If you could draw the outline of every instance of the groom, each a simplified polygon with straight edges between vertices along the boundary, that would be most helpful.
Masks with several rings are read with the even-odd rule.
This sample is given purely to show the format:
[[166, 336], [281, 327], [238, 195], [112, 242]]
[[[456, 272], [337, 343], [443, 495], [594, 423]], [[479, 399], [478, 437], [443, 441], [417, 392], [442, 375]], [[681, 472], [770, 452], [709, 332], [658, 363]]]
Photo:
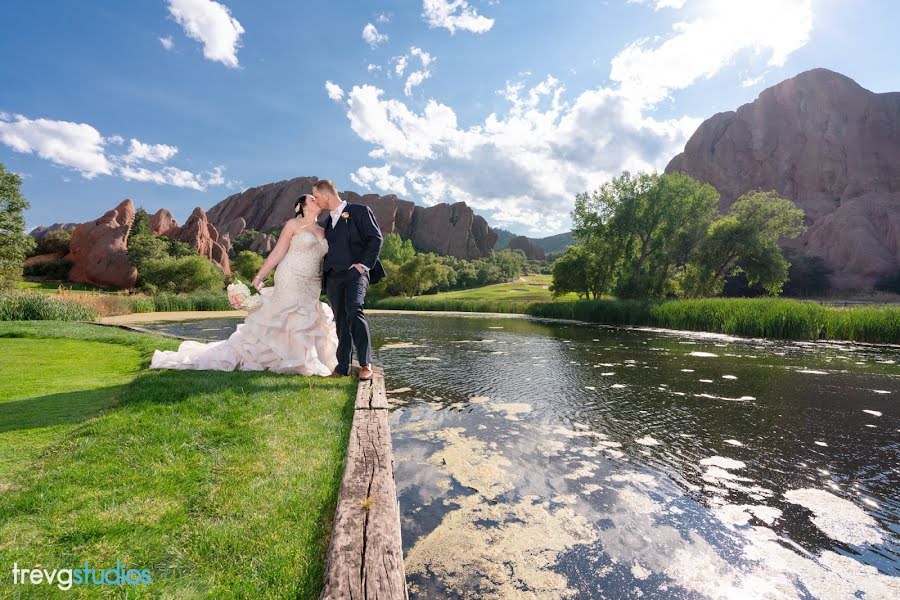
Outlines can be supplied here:
[[352, 350], [352, 346], [356, 347], [360, 366], [359, 379], [367, 380], [372, 378], [370, 333], [363, 307], [368, 286], [377, 283], [385, 274], [379, 259], [379, 253], [384, 239], [370, 207], [359, 204], [350, 204], [340, 198], [334, 184], [329, 180], [319, 180], [313, 187], [313, 194], [318, 205], [327, 211], [324, 225], [328, 248], [323, 267], [326, 294], [335, 316], [338, 339], [337, 358], [338, 364], [332, 376], [349, 375]]

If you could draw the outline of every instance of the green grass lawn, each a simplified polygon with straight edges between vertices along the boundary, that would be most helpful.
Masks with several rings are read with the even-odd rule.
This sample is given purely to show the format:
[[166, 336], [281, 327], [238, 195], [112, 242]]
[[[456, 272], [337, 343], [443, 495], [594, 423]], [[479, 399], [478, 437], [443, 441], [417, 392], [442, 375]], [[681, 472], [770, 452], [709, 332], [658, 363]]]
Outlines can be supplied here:
[[463, 290], [459, 290], [415, 297], [416, 301], [437, 303], [466, 301], [478, 303], [497, 302], [525, 303], [534, 302], [566, 301], [577, 300], [577, 294], [567, 294], [554, 299], [550, 293], [549, 286], [552, 281], [552, 275], [529, 275], [515, 282], [503, 283]]
[[[145, 369], [154, 348], [171, 349], [177, 340], [87, 324], [50, 322], [0, 322], [0, 593], [0, 597], [135, 597], [317, 597], [322, 585], [327, 537], [340, 483], [356, 388], [354, 380], [295, 377], [256, 372], [152, 371]], [[113, 567], [118, 559], [130, 568], [149, 569], [154, 583], [128, 590], [96, 585], [75, 586], [67, 593], [45, 584], [12, 586], [11, 565], [54, 568]]]

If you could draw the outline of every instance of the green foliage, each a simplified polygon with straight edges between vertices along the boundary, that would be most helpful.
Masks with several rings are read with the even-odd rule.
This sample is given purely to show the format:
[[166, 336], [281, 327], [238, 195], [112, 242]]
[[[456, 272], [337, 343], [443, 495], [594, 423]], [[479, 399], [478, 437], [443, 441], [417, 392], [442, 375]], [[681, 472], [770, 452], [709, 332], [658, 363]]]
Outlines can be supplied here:
[[97, 319], [97, 313], [93, 310], [80, 304], [63, 299], [53, 295], [28, 292], [0, 292], [0, 321], [18, 321], [41, 320], [66, 321], [91, 321]]
[[742, 272], [746, 274], [749, 286], [760, 285], [771, 295], [778, 295], [788, 277], [789, 264], [782, 254], [776, 242], [782, 237], [790, 239], [798, 237], [804, 230], [802, 209], [796, 208], [792, 201], [781, 198], [774, 192], [754, 191], [740, 197], [732, 206], [728, 214], [717, 218], [709, 227], [705, 238], [700, 245], [700, 252], [682, 282], [681, 291], [688, 297], [698, 297], [714, 295], [721, 292], [726, 277]]
[[380, 257], [382, 261], [388, 261], [396, 265], [400, 265], [413, 258], [416, 252], [411, 240], [403, 240], [398, 233], [391, 233], [384, 237], [383, 243], [380, 253]]
[[144, 285], [148, 290], [176, 293], [184, 293], [203, 290], [221, 292], [225, 284], [223, 272], [215, 263], [199, 255], [186, 256], [188, 257], [153, 259], [145, 260], [142, 265], [141, 277]]
[[33, 249], [29, 254], [31, 256], [47, 254], [53, 254], [64, 255], [68, 253], [72, 235], [72, 230], [68, 229], [62, 229], [49, 232], [41, 238], [37, 240]]
[[420, 294], [427, 290], [437, 287], [448, 285], [452, 269], [441, 261], [439, 257], [432, 253], [419, 253], [397, 267], [387, 285], [388, 292], [392, 295], [399, 295], [409, 297]]
[[699, 182], [682, 173], [660, 175], [641, 173], [633, 175], [626, 171], [591, 194], [578, 194], [573, 212], [574, 234], [590, 255], [595, 255], [604, 266], [594, 269], [592, 276], [599, 280], [591, 286], [603, 293], [614, 290], [617, 295], [624, 297], [662, 297], [671, 291], [673, 279], [694, 256], [707, 227], [714, 217], [719, 195], [713, 187]]
[[233, 309], [224, 293], [208, 292], [202, 291], [182, 294], [176, 294], [161, 292], [151, 296], [136, 295], [131, 298], [131, 311], [135, 313], [160, 312], [207, 311], [228, 311]]
[[[568, 293], [575, 293], [581, 298], [598, 298], [612, 288], [614, 280], [614, 263], [604, 260], [604, 253], [591, 252], [583, 245], [578, 245], [567, 248], [563, 255], [552, 264], [551, 269], [553, 280], [550, 289], [555, 297]], [[593, 243], [595, 249], [599, 244], [599, 239]]]
[[23, 272], [25, 276], [34, 277], [40, 277], [58, 281], [62, 281], [66, 280], [72, 265], [70, 261], [63, 259], [59, 259], [51, 261], [38, 263], [24, 267]]
[[246, 250], [241, 250], [231, 262], [231, 269], [234, 276], [245, 282], [250, 282], [262, 266], [265, 260], [262, 256], [252, 251]]
[[232, 242], [232, 248], [236, 254], [243, 251], [248, 250], [260, 232], [250, 229], [246, 229], [239, 234], [238, 234]]
[[21, 280], [24, 260], [35, 244], [34, 239], [25, 233], [25, 224], [24, 211], [29, 208], [29, 204], [20, 191], [21, 179], [17, 174], [7, 171], [4, 166], [0, 163], [0, 290], [13, 288], [17, 282]]

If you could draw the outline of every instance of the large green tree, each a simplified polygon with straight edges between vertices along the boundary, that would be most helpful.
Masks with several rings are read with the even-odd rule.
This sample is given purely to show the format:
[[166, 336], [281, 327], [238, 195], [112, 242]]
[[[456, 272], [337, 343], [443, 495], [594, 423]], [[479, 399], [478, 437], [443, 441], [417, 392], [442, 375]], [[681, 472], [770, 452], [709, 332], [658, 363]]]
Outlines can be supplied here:
[[29, 208], [29, 204], [20, 191], [21, 179], [17, 174], [7, 171], [4, 166], [0, 163], [0, 289], [7, 289], [15, 286], [16, 282], [21, 280], [24, 260], [27, 254], [34, 246], [34, 240], [25, 233], [25, 224], [24, 211]]
[[795, 206], [792, 201], [782, 198], [774, 191], [756, 191], [745, 194], [736, 200], [727, 214], [719, 217], [709, 227], [706, 236], [701, 243], [695, 260], [690, 265], [682, 281], [683, 295], [694, 297], [714, 295], [721, 292], [726, 277], [743, 272], [749, 285], [760, 285], [771, 295], [779, 294], [787, 278], [790, 265], [783, 255], [777, 243], [780, 238], [795, 239], [806, 229], [803, 223], [804, 211]]
[[639, 173], [634, 175], [626, 171], [590, 194], [584, 193], [577, 196], [573, 213], [574, 235], [588, 254], [603, 262], [603, 268], [595, 268], [592, 275], [600, 279], [592, 286], [602, 293], [611, 290], [602, 288], [615, 284], [615, 294], [624, 297], [662, 296], [672, 291], [672, 281], [693, 257], [715, 215], [719, 195], [713, 187], [699, 182], [684, 173], [662, 174]]

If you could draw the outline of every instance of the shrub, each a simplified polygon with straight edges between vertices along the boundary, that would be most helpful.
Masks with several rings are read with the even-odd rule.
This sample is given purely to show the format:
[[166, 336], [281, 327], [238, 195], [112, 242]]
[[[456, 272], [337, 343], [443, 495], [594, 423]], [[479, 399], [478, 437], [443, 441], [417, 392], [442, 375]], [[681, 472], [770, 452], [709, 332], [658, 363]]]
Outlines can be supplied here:
[[185, 294], [174, 294], [162, 292], [154, 296], [131, 296], [131, 310], [136, 313], [153, 312], [198, 311], [216, 311], [233, 310], [224, 292], [196, 292]]
[[29, 292], [10, 292], [0, 294], [0, 321], [29, 320], [85, 321], [97, 319], [97, 313], [93, 309], [71, 301], [52, 295]]
[[231, 268], [234, 276], [246, 282], [251, 281], [264, 263], [264, 259], [257, 253], [247, 250], [241, 250], [231, 262]]
[[144, 283], [153, 286], [162, 292], [183, 293], [198, 291], [211, 291], [222, 292], [225, 283], [224, 275], [220, 268], [213, 262], [202, 256], [195, 255], [177, 258], [151, 259], [144, 262], [141, 276]]
[[52, 254], [64, 255], [68, 253], [72, 235], [72, 229], [63, 229], [49, 232], [41, 238], [36, 240], [36, 244], [34, 250], [29, 254], [33, 255]]
[[236, 254], [250, 249], [250, 247], [258, 235], [258, 231], [251, 229], [246, 229], [237, 235], [232, 242], [232, 248]]
[[64, 259], [59, 259], [51, 261], [29, 265], [24, 268], [24, 276], [42, 277], [53, 280], [65, 281], [73, 263]]

